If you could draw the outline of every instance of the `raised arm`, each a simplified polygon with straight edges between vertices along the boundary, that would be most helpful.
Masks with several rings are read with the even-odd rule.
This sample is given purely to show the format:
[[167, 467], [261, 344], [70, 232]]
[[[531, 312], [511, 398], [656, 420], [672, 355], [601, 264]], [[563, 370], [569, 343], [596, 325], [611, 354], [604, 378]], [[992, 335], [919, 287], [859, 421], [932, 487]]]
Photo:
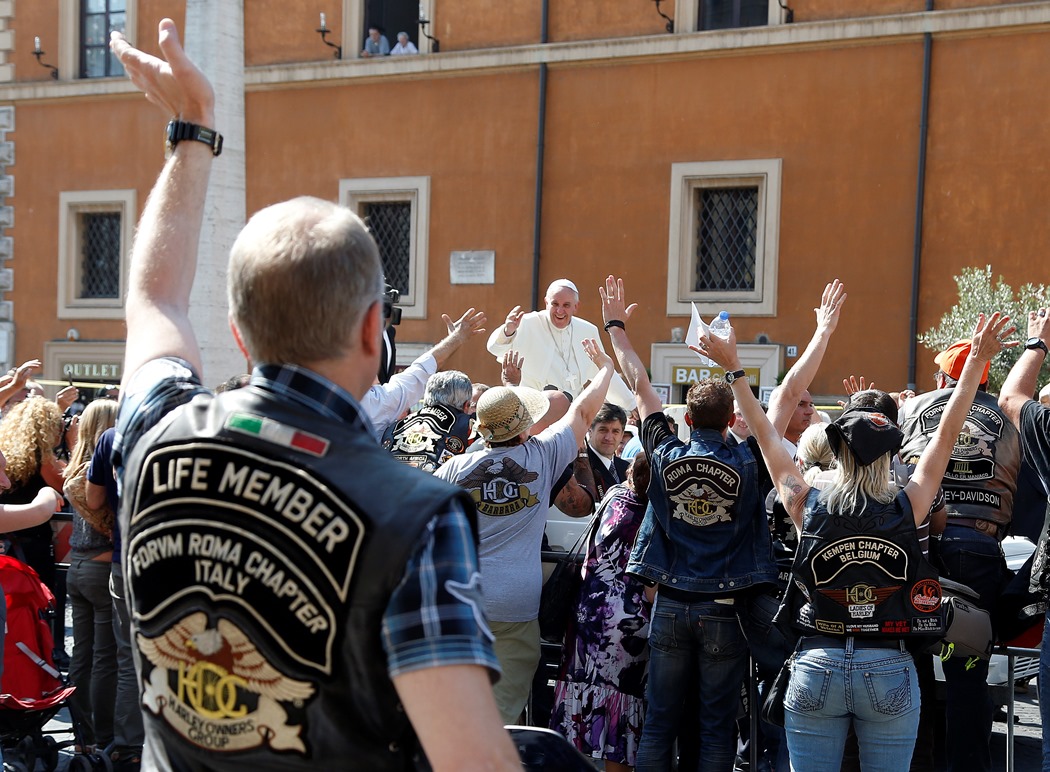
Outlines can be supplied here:
[[516, 306], [508, 312], [503, 325], [493, 330], [487, 342], [487, 350], [499, 359], [513, 344], [513, 341], [525, 312], [521, 306]]
[[35, 370], [39, 370], [42, 366], [40, 360], [36, 359], [25, 361], [14, 370], [14, 373], [3, 382], [0, 382], [0, 408], [5, 404], [21, 390], [24, 388], [27, 381]]
[[[128, 295], [126, 303], [127, 335], [123, 378], [130, 378], [140, 366], [157, 357], [178, 356], [200, 370], [200, 351], [189, 320], [189, 298], [196, 270], [198, 243], [209, 176], [214, 156], [210, 148], [200, 141], [180, 141], [149, 196], [139, 223], [132, 251]], [[165, 61], [133, 48], [119, 32], [111, 33], [111, 47], [136, 86], [167, 115], [214, 130], [214, 95], [210, 83], [184, 53], [173, 20], [165, 18], [159, 24], [159, 45]]]
[[972, 338], [970, 351], [959, 379], [941, 416], [936, 431], [922, 454], [910, 479], [904, 490], [909, 497], [917, 525], [924, 520], [941, 484], [949, 459], [974, 399], [985, 365], [1004, 348], [1016, 346], [1018, 341], [1003, 342], [1016, 328], [1008, 325], [1009, 317], [995, 312], [987, 321], [983, 314], [979, 315]]
[[448, 330], [446, 336], [428, 352], [435, 358], [439, 369], [444, 366], [447, 360], [466, 343], [473, 338], [486, 332], [484, 325], [487, 319], [485, 313], [469, 307], [455, 322], [446, 314], [441, 314]]
[[[803, 509], [809, 487], [781, 441], [782, 434], [771, 423], [754, 394], [747, 378], [738, 378], [732, 384], [733, 394], [741, 411], [760, 447], [763, 458], [786, 510], [797, 528], [801, 530]], [[691, 349], [711, 359], [724, 368], [727, 373], [742, 369], [737, 350], [735, 332], [732, 328], [727, 341], [715, 336], [700, 336], [700, 347]]]
[[607, 326], [614, 353], [627, 386], [633, 392], [639, 412], [640, 419], [644, 421], [647, 415], [661, 411], [663, 406], [660, 397], [653, 388], [643, 364], [633, 347], [626, 330], [626, 324], [638, 304], [626, 305], [623, 280], [609, 275], [606, 280], [604, 287], [599, 287], [602, 304], [603, 320]]
[[571, 423], [576, 440], [577, 446], [581, 446], [592, 421], [605, 400], [613, 372], [613, 363], [611, 357], [602, 350], [597, 341], [590, 339], [583, 339], [582, 344], [588, 356], [598, 369], [597, 373], [572, 403], [565, 417], [559, 420]]
[[836, 279], [825, 286], [819, 307], [814, 309], [817, 320], [815, 332], [803, 353], [790, 369], [770, 399], [768, 418], [782, 438], [791, 417], [797, 406], [803, 392], [808, 389], [819, 368], [832, 335], [839, 321], [841, 307], [847, 297], [843, 284]]
[[[1000, 391], [999, 406], [1014, 425], [1020, 428], [1020, 417], [1022, 408], [1026, 402], [1032, 399], [1037, 387], [1038, 375], [1047, 355], [1043, 349], [1036, 347], [1023, 351], [1010, 372]], [[1029, 339], [1036, 338], [1047, 344], [1050, 340], [1050, 315], [1045, 307], [1029, 313], [1027, 333]]]

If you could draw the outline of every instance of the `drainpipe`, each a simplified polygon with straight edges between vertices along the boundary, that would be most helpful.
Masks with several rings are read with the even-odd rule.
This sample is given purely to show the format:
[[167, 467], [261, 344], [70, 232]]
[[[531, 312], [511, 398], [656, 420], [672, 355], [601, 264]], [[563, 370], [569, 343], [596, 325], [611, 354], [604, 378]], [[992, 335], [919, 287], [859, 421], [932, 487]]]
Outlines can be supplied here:
[[[927, 149], [929, 99], [931, 70], [932, 46], [932, 34], [928, 31], [924, 35], [924, 50], [919, 147], [913, 253], [912, 289], [908, 347], [909, 354], [908, 377], [908, 388], [916, 391], [916, 354], [918, 330], [918, 316], [922, 247], [924, 197]], [[928, 13], [933, 10], [934, 0], [927, 0], [925, 9]]]
[[[532, 271], [531, 307], [534, 311], [539, 308], [540, 292], [539, 282], [543, 179], [545, 144], [545, 126], [547, 94], [547, 63], [541, 61], [539, 71], [538, 120], [538, 131], [536, 153], [536, 164], [534, 204], [533, 248]], [[543, 0], [541, 22], [541, 44], [548, 43], [548, 20], [549, 0]]]

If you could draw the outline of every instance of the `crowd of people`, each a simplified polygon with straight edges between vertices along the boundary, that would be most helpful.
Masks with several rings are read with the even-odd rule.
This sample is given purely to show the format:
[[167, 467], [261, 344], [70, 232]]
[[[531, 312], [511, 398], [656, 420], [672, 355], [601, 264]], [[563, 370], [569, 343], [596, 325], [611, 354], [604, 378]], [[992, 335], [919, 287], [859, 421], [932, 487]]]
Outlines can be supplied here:
[[[501, 367], [501, 384], [484, 384], [443, 365], [466, 344], [480, 345], [488, 317], [473, 307], [445, 320], [447, 335], [402, 372], [393, 373], [392, 310], [376, 245], [358, 216], [330, 202], [304, 197], [270, 206], [249, 219], [230, 252], [228, 295], [233, 335], [254, 370], [207, 389], [188, 310], [205, 195], [215, 155], [203, 142], [179, 141], [147, 201], [134, 242], [126, 305], [128, 334], [120, 402], [99, 398], [74, 417], [75, 388], [49, 400], [33, 391], [30, 361], [0, 380], [0, 519], [6, 549], [55, 583], [50, 517], [68, 500], [74, 513], [68, 586], [75, 641], [69, 670], [84, 742], [109, 749], [116, 769], [179, 769], [521, 769], [505, 725], [522, 722], [541, 656], [540, 612], [546, 524], [552, 508], [581, 521], [583, 553], [573, 612], [565, 632], [548, 725], [607, 770], [733, 770], [742, 742], [754, 745], [763, 770], [932, 769], [930, 646], [954, 641], [942, 615], [946, 579], [972, 589], [974, 605], [995, 617], [1009, 578], [999, 543], [1010, 530], [1019, 469], [1027, 463], [1045, 491], [1050, 482], [1050, 407], [1034, 399], [1050, 333], [1046, 308], [1014, 321], [991, 310], [974, 321], [973, 333], [936, 356], [936, 388], [924, 394], [888, 393], [848, 376], [841, 411], [834, 420], [816, 414], [810, 390], [847, 301], [846, 289], [835, 279], [821, 292], [812, 338], [765, 405], [759, 403], [740, 363], [735, 337], [700, 336], [694, 349], [726, 372], [687, 390], [683, 431], [669, 417], [628, 332], [634, 312], [621, 279], [610, 276], [598, 290], [604, 330], [578, 316], [582, 293], [568, 278], [551, 282], [541, 311], [512, 308], [486, 339]], [[117, 32], [110, 43], [134, 83], [166, 112], [196, 126], [215, 126], [212, 86], [185, 54], [172, 21], [163, 20], [159, 58], [135, 49]], [[947, 694], [945, 753], [948, 770], [988, 770], [991, 708], [982, 656], [955, 656], [942, 647]], [[782, 722], [762, 722], [756, 736], [738, 721], [752, 661], [764, 687], [782, 700]], [[998, 398], [986, 392], [989, 363], [1002, 349], [1025, 346]], [[1046, 592], [1046, 535], [1030, 568], [1032, 594]], [[1050, 643], [1039, 682], [1044, 719], [1050, 719]], [[386, 38], [369, 35], [378, 56]]]

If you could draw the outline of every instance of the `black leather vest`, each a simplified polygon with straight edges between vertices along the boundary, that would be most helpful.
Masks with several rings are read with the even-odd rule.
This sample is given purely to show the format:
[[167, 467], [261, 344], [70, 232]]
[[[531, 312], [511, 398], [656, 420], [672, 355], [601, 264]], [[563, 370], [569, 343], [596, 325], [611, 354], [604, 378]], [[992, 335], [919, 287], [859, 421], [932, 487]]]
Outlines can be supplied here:
[[380, 631], [383, 613], [428, 519], [456, 496], [473, 517], [473, 508], [461, 490], [394, 461], [366, 432], [350, 429], [252, 386], [218, 396], [202, 395], [172, 413], [127, 451], [120, 525], [125, 535], [124, 565], [150, 754], [161, 769], [337, 769], [402, 770], [428, 767], [387, 672]]
[[[942, 481], [949, 524], [953, 517], [980, 518], [1005, 526], [1012, 522], [1013, 502], [1020, 465], [1020, 447], [1018, 431], [998, 406], [996, 398], [986, 392], [978, 391], [964, 425], [956, 441]], [[943, 412], [952, 393], [952, 389], [941, 389], [914, 397], [906, 402], [901, 423], [904, 443], [899, 455], [907, 463], [916, 463], [935, 432]]]
[[942, 591], [936, 571], [921, 554], [909, 500], [903, 490], [887, 505], [870, 502], [861, 514], [831, 515], [819, 498], [821, 491], [814, 488], [809, 492], [803, 517], [803, 528], [785, 601], [777, 617], [805, 634], [890, 638], [917, 636], [938, 636], [944, 632], [941, 610]]
[[427, 472], [432, 472], [450, 458], [466, 451], [471, 425], [471, 416], [442, 405], [424, 407], [400, 420], [385, 432], [382, 445], [398, 460]]

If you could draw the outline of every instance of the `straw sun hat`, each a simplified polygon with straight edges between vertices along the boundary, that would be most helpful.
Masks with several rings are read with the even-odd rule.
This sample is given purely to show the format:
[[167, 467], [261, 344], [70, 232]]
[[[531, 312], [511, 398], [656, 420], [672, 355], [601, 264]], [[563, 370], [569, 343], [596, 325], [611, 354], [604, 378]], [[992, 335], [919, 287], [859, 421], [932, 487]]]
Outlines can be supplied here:
[[523, 433], [543, 417], [550, 405], [549, 400], [539, 391], [525, 387], [493, 387], [484, 392], [478, 402], [476, 410], [478, 431], [488, 442], [505, 442]]

